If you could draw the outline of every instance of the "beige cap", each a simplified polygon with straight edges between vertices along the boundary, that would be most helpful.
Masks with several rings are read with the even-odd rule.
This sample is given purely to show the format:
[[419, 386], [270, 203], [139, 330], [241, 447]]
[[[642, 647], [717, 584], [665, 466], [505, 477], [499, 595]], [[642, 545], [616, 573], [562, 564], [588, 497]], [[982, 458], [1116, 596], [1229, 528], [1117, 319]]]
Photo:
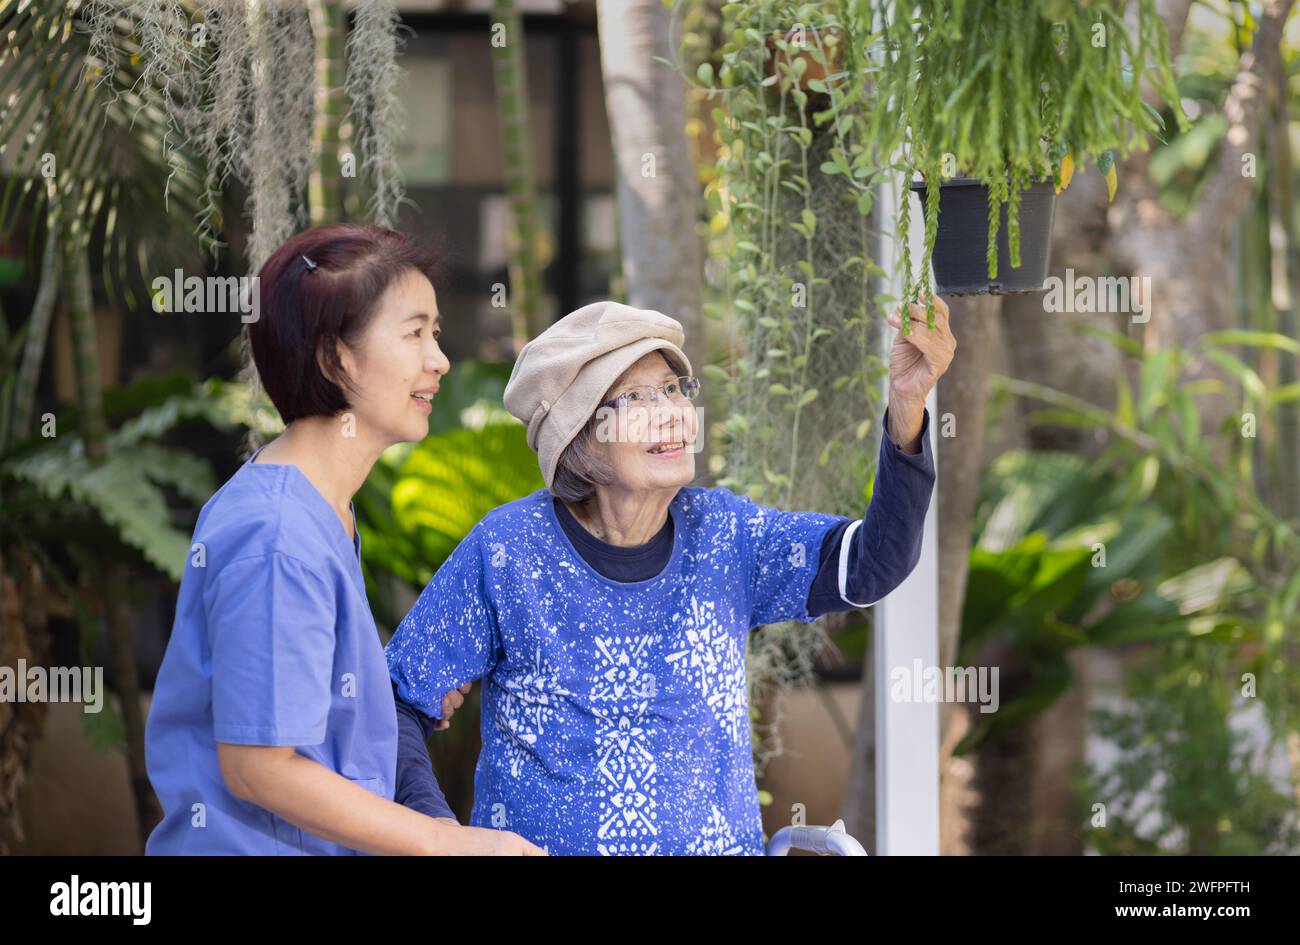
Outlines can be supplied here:
[[591, 418], [614, 382], [643, 355], [662, 348], [676, 356], [687, 375], [693, 372], [683, 349], [684, 333], [680, 322], [659, 312], [631, 307], [614, 301], [598, 301], [567, 314], [525, 345], [516, 361], [504, 393], [504, 405], [509, 412], [527, 425], [527, 442], [539, 454], [539, 462], [546, 485], [550, 489], [560, 454]]

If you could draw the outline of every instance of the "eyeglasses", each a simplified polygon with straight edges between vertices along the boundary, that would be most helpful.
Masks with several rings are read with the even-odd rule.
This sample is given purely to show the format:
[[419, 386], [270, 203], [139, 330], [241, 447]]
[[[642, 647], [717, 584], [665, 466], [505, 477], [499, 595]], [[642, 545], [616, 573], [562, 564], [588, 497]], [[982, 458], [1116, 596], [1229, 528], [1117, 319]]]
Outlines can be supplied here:
[[634, 405], [647, 404], [658, 400], [658, 395], [661, 391], [673, 402], [686, 402], [696, 399], [701, 389], [701, 383], [698, 378], [691, 376], [679, 376], [659, 386], [647, 385], [637, 385], [629, 388], [611, 400], [604, 402], [599, 406], [620, 409]]

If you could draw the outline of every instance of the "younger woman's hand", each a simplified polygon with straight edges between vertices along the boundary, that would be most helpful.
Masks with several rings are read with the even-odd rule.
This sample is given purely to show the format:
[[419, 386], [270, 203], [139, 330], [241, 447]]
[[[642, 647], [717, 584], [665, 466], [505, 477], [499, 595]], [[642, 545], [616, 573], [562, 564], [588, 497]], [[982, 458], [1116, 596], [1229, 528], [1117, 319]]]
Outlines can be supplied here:
[[513, 832], [484, 828], [470, 828], [465, 829], [488, 835], [480, 838], [484, 843], [483, 854], [498, 856], [547, 856], [548, 852]]
[[464, 695], [470, 693], [472, 681], [465, 683], [457, 689], [452, 690], [444, 695], [442, 706], [443, 717], [435, 726], [435, 730], [446, 730], [450, 724], [450, 719], [456, 709], [462, 706], [464, 702]]
[[464, 826], [450, 818], [434, 818], [438, 823], [448, 825], [454, 829], [443, 832], [438, 839], [437, 852], [454, 855], [495, 856], [547, 856], [547, 852], [524, 838], [510, 831]]

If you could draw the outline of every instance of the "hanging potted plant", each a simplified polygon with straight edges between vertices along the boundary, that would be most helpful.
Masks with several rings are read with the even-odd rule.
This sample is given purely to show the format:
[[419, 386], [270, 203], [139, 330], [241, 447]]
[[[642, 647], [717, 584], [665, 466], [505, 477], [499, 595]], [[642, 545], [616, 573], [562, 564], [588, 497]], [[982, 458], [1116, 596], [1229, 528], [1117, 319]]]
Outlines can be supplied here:
[[[1041, 290], [1049, 270], [1056, 190], [1051, 180], [1033, 182], [1019, 192], [1013, 227], [1008, 218], [1011, 203], [977, 177], [958, 176], [939, 182], [939, 208], [931, 258], [935, 279], [935, 291], [943, 297], [976, 294], [1001, 294]], [[924, 208], [928, 184], [924, 179], [910, 184]], [[997, 217], [990, 221], [990, 207], [996, 209]], [[990, 239], [990, 224], [995, 229]]]
[[[1187, 126], [1173, 81], [1164, 26], [1150, 0], [1137, 0], [1132, 27], [1125, 27], [1123, 0], [921, 0], [883, 5], [884, 22], [874, 71], [880, 106], [871, 118], [881, 148], [903, 152], [903, 170], [921, 178], [912, 185], [925, 214], [925, 259], [933, 261], [937, 293], [944, 295], [1041, 290], [1048, 269], [1055, 194], [1067, 185], [1075, 164], [1085, 160], [1096, 161], [1114, 195], [1114, 156], [1148, 144], [1148, 136], [1164, 128], [1160, 113], [1142, 100], [1144, 80], [1172, 111], [1181, 129]], [[914, 276], [907, 244], [908, 204], [902, 201], [896, 221], [908, 297], [925, 288], [924, 268]]]
[[[1066, 145], [1051, 160], [1055, 178], [1034, 181], [1012, 194], [1009, 178], [1005, 192], [990, 187], [982, 178], [960, 174], [939, 179], [939, 208], [931, 258], [937, 294], [944, 296], [1042, 291], [1050, 268], [1055, 197], [1067, 188], [1074, 171], [1074, 160]], [[1113, 152], [1107, 151], [1098, 156], [1096, 164], [1107, 184], [1109, 198], [1113, 200], [1117, 184]], [[929, 184], [923, 179], [909, 185], [924, 209]], [[1050, 154], [1057, 148], [1045, 141]], [[990, 215], [996, 209], [996, 220]]]

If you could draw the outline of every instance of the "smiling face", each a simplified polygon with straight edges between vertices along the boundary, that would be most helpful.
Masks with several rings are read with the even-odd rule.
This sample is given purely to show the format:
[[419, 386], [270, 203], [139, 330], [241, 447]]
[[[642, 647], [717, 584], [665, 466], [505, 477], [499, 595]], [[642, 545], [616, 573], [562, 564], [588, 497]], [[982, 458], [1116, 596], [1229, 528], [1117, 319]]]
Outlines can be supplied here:
[[356, 428], [385, 446], [398, 442], [422, 440], [428, 433], [431, 399], [451, 365], [438, 345], [439, 327], [436, 294], [427, 277], [411, 269], [388, 286], [363, 334], [352, 344], [339, 343], [339, 360], [351, 383], [347, 393], [351, 413], [356, 416]]
[[[613, 471], [612, 487], [633, 492], [680, 488], [688, 484], [695, 476], [695, 444], [698, 433], [698, 417], [694, 403], [668, 398], [661, 389], [653, 401], [637, 400], [621, 410], [606, 408], [599, 409], [593, 447]], [[610, 401], [638, 386], [660, 387], [672, 382], [681, 372], [673, 367], [660, 351], [654, 351], [640, 358], [608, 390], [604, 399]]]

